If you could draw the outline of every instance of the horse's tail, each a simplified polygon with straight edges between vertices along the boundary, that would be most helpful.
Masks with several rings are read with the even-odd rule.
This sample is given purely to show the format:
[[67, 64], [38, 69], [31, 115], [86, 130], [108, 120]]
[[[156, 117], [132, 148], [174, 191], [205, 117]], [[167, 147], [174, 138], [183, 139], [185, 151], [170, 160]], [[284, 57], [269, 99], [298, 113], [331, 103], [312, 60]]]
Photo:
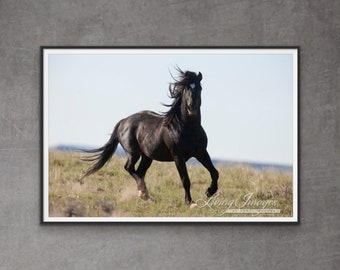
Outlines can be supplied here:
[[87, 150], [81, 150], [84, 152], [94, 154], [87, 157], [82, 159], [82, 160], [87, 161], [95, 161], [95, 163], [91, 166], [80, 180], [82, 182], [83, 179], [99, 170], [110, 160], [117, 148], [118, 142], [119, 144], [118, 135], [118, 129], [120, 122], [115, 126], [115, 127], [113, 132], [109, 140], [104, 146], [97, 149]]

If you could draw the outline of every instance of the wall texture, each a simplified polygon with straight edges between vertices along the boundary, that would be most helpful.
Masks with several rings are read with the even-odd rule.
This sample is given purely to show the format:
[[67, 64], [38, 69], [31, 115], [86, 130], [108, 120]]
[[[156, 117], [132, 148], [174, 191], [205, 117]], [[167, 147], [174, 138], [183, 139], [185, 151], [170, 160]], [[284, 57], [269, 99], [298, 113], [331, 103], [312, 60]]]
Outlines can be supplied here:
[[[180, 1], [176, 0], [161, 1], [155, 0], [123, 1], [66, 1], [0, 0], [0, 9], [0, 210], [0, 269], [209, 269], [338, 269], [340, 262], [339, 178], [340, 174], [340, 150], [339, 39], [340, 35], [339, 16], [340, 1], [305, 1], [275, 0], [269, 1], [247, 0], [233, 1], [211, 0]], [[40, 72], [39, 49], [40, 45], [112, 45], [116, 46], [133, 45], [212, 45], [216, 46], [251, 45], [301, 45], [300, 97], [300, 225], [206, 224], [176, 224], [44, 225], [40, 225], [40, 175], [41, 169], [40, 150]]]

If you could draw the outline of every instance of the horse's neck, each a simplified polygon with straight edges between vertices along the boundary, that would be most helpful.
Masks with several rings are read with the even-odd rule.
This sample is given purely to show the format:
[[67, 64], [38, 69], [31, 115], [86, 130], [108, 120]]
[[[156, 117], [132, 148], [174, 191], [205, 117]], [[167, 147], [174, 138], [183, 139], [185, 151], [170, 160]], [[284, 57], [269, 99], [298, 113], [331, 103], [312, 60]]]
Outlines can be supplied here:
[[200, 109], [195, 116], [182, 116], [182, 118], [183, 128], [187, 130], [196, 130], [194, 129], [200, 128], [201, 124], [201, 118]]

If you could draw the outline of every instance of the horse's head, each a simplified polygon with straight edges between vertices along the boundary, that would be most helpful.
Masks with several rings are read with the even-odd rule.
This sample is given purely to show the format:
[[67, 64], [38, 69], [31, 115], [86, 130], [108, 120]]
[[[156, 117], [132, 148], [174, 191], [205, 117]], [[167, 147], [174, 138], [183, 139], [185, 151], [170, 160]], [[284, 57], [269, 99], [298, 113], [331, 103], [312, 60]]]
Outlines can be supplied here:
[[194, 115], [200, 121], [201, 92], [202, 88], [201, 85], [202, 75], [200, 72], [197, 74], [193, 72], [189, 71], [183, 72], [181, 69], [177, 68], [177, 70], [180, 74], [178, 79], [174, 78], [175, 82], [169, 84], [169, 91], [170, 97], [174, 99], [173, 103], [170, 105], [165, 105], [172, 108], [169, 111], [165, 113], [166, 117], [165, 118], [164, 123], [168, 124], [174, 120], [181, 121], [187, 118], [194, 118]]
[[[199, 112], [201, 104], [201, 94], [202, 88], [200, 83], [202, 79], [202, 75], [200, 72], [197, 74], [193, 72], [189, 71], [185, 71], [187, 72], [183, 72], [181, 81], [183, 86], [182, 99], [182, 107], [185, 111], [188, 116], [194, 116]], [[183, 109], [182, 112], [183, 114]]]

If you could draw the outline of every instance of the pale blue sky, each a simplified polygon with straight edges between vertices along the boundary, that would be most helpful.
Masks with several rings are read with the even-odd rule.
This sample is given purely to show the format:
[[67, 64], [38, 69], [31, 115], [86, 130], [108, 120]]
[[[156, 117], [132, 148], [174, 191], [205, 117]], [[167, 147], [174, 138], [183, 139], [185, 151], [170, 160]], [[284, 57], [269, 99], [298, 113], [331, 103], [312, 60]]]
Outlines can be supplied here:
[[293, 54], [287, 54], [205, 54], [127, 54], [121, 55], [85, 54], [77, 55], [75, 50], [74, 54], [49, 54], [48, 59], [48, 94], [49, 146], [64, 144], [87, 145], [96, 147], [105, 144], [116, 123], [131, 114], [146, 109], [161, 112], [169, 110], [160, 103], [172, 103], [168, 96], [168, 84], [174, 80], [170, 77], [169, 70], [176, 76], [174, 66], [178, 65], [183, 70], [199, 71], [203, 74], [202, 87], [202, 124], [208, 136], [208, 150], [212, 158], [217, 158], [229, 160], [293, 164]]

